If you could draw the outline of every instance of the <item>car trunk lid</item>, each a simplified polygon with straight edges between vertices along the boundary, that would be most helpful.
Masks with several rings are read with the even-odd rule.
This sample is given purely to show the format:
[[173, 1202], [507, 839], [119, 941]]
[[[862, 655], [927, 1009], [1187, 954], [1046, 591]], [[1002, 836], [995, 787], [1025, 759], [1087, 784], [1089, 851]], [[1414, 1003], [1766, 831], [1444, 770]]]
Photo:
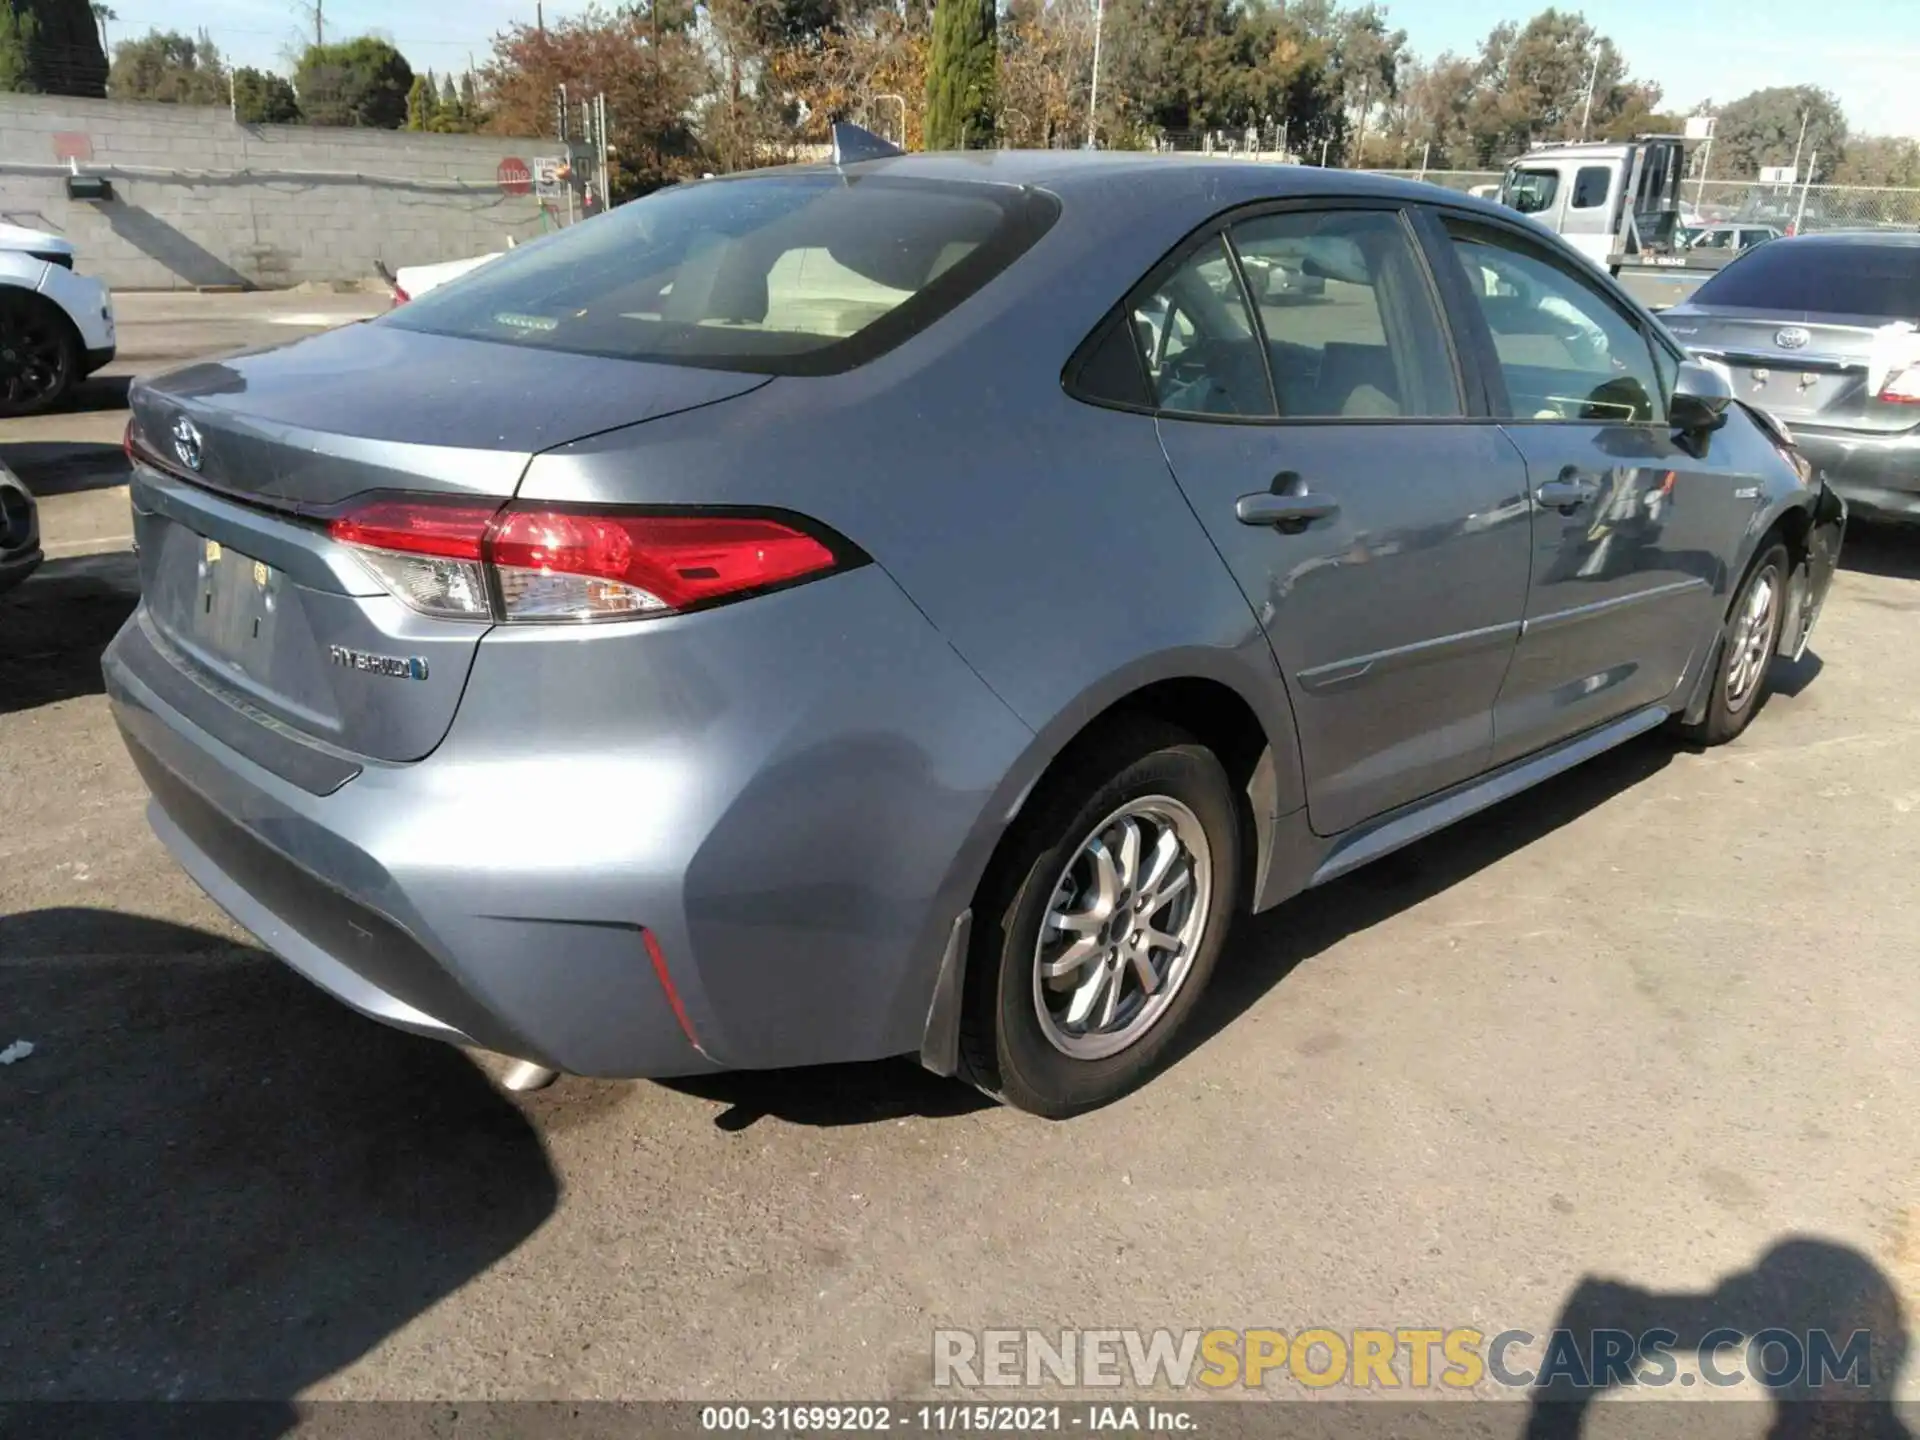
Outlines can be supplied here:
[[375, 323], [350, 326], [280, 349], [205, 361], [135, 385], [131, 403], [143, 453], [132, 488], [146, 615], [166, 654], [203, 686], [256, 719], [347, 754], [400, 763], [421, 758], [437, 745], [451, 723], [476, 647], [490, 621], [424, 616], [393, 597], [351, 548], [329, 537], [325, 521], [371, 491], [435, 495], [490, 507], [510, 499], [532, 455], [551, 446], [745, 393], [766, 383], [766, 376], [543, 352], [411, 332]]
[[1783, 314], [1744, 310], [1678, 307], [1662, 316], [1672, 331], [1690, 350], [1728, 365], [1739, 397], [1792, 423], [1850, 429], [1873, 434], [1891, 434], [1910, 429], [1920, 420], [1914, 406], [1878, 399], [1889, 370], [1912, 341], [1912, 331], [1874, 317], [1798, 312]]

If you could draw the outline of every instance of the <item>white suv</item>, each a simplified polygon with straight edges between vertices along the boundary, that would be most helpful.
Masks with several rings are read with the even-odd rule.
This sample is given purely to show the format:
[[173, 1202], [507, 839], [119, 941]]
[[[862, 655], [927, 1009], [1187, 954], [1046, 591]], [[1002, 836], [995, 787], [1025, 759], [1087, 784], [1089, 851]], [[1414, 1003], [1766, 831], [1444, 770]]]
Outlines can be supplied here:
[[54, 406], [75, 382], [107, 364], [115, 354], [115, 324], [110, 291], [99, 280], [75, 273], [73, 243], [51, 233], [0, 223], [0, 418], [29, 414]]

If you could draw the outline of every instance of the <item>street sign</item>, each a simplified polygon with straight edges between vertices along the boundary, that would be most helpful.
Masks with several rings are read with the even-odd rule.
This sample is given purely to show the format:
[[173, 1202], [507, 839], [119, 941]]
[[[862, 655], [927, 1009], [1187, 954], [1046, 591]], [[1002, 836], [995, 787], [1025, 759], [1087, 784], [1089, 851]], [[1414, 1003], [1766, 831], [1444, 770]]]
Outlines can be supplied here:
[[536, 157], [533, 163], [533, 184], [538, 197], [545, 201], [557, 201], [566, 197], [569, 164], [568, 157], [563, 156]]
[[1714, 134], [1715, 116], [1695, 116], [1687, 117], [1685, 122], [1684, 137], [1690, 141], [1703, 141], [1712, 139]]
[[1798, 182], [1798, 175], [1796, 166], [1768, 166], [1759, 168], [1759, 183], [1790, 185]]
[[528, 193], [532, 185], [532, 176], [525, 161], [516, 156], [508, 156], [501, 160], [497, 168], [497, 180], [500, 188], [504, 193], [512, 195], [523, 195]]

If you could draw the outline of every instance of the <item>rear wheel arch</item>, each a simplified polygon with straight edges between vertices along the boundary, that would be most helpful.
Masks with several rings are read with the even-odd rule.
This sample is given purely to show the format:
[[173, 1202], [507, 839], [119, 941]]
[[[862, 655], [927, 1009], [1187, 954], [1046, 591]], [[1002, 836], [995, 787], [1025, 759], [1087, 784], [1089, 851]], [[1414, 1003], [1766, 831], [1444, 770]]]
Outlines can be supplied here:
[[1250, 896], [1269, 856], [1272, 819], [1304, 804], [1304, 785], [1291, 712], [1286, 698], [1275, 675], [1272, 696], [1264, 708], [1225, 678], [1188, 672], [1141, 681], [1101, 702], [1083, 718], [1056, 737], [1043, 730], [1036, 751], [1046, 755], [1007, 814], [989, 861], [973, 887], [975, 895], [994, 878], [994, 866], [1038, 796], [1083, 753], [1102, 744], [1110, 734], [1142, 720], [1178, 729], [1215, 754], [1228, 775], [1243, 822], [1243, 893]]
[[1086, 692], [1042, 728], [981, 820], [981, 827], [942, 894], [952, 897], [934, 943], [942, 946], [922, 1035], [920, 1062], [939, 1073], [955, 1074], [961, 997], [971, 968], [965, 938], [982, 898], [998, 886], [1023, 836], [1023, 824], [1084, 755], [1105, 747], [1115, 735], [1146, 725], [1175, 729], [1215, 754], [1226, 771], [1239, 819], [1242, 897], [1251, 900], [1268, 861], [1275, 818], [1304, 804], [1304, 784], [1290, 703], [1276, 671], [1265, 694], [1257, 674], [1233, 675], [1238, 662], [1219, 650], [1156, 657]]

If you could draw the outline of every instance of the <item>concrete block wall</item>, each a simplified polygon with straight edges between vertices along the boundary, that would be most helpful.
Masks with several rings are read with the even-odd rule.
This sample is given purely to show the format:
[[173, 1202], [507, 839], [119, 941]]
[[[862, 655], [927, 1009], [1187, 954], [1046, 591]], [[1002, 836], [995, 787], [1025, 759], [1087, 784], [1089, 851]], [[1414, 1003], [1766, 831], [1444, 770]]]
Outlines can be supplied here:
[[[298, 126], [242, 126], [224, 109], [27, 95], [0, 94], [0, 220], [63, 234], [79, 248], [79, 268], [118, 289], [173, 289], [239, 285], [269, 287], [369, 279], [378, 260], [395, 267], [485, 253], [540, 234], [547, 224], [534, 197], [506, 194], [498, 184], [499, 166], [509, 157], [525, 162], [554, 151], [555, 141], [522, 137], [462, 136]], [[78, 153], [80, 169], [108, 175], [116, 198], [106, 202], [71, 201], [65, 193], [63, 156]]]

